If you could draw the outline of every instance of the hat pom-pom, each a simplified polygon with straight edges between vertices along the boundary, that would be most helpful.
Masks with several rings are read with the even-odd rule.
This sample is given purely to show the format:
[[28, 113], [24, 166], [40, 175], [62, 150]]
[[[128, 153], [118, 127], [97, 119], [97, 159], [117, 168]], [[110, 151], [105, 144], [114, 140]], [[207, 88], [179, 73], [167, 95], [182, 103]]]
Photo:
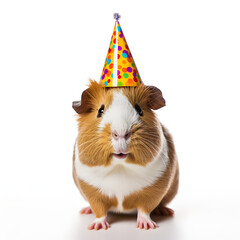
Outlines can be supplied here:
[[114, 13], [114, 20], [115, 18], [117, 22], [120, 18], [121, 17], [119, 13]]

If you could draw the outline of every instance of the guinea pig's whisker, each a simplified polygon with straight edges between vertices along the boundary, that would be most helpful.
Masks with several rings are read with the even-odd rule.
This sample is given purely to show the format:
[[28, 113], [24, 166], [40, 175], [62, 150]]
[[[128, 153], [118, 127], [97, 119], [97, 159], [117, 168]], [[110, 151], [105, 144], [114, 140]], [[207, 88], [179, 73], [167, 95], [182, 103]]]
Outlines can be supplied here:
[[90, 140], [89, 142], [85, 142], [80, 145], [79, 144], [79, 148], [83, 149], [87, 149], [93, 145], [93, 144]]
[[151, 151], [149, 152], [153, 152], [157, 153], [159, 149], [159, 147], [157, 146], [150, 145], [147, 143], [148, 144], [144, 144], [148, 147], [146, 148], [150, 148]]
[[141, 143], [142, 143], [150, 147], [154, 146], [157, 147], [158, 147], [155, 143], [147, 139], [141, 138], [143, 137], [137, 137], [139, 138], [135, 138], [133, 141], [135, 144], [135, 141], [137, 145]]
[[[142, 140], [142, 139], [141, 137], [141, 141], [143, 144], [144, 142], [146, 146], [147, 144], [148, 149], [150, 146], [151, 150], [153, 148], [154, 151], [158, 151], [160, 147], [161, 146], [159, 146], [156, 144], [152, 142], [147, 139]], [[136, 140], [139, 141], [140, 139], [139, 137], [139, 140], [135, 139], [136, 142]], [[139, 143], [136, 143], [137, 146]]]
[[[157, 152], [158, 152], [158, 151], [160, 147], [156, 144], [149, 141], [145, 139], [144, 141], [146, 141], [148, 146], [150, 147], [151, 148], [154, 146], [153, 150]], [[149, 145], [150, 145], [151, 146], [149, 146]]]
[[78, 146], [80, 146], [87, 143], [92, 142], [92, 140], [90, 140], [86, 141], [82, 140], [83, 142]]
[[151, 152], [154, 151], [154, 152], [158, 152], [159, 148], [159, 146], [152, 142], [145, 139], [143, 142], [147, 147], [147, 148], [151, 148]]
[[141, 138], [145, 140], [147, 139], [152, 141], [156, 141], [154, 140], [159, 139], [159, 135], [151, 135], [143, 134], [142, 133]]
[[[144, 154], [146, 159], [147, 158], [150, 156], [146, 155], [150, 153], [152, 156], [153, 158], [154, 156], [154, 155], [152, 151], [146, 151], [147, 147], [148, 148], [150, 147], [146, 144], [142, 143], [137, 143], [134, 147], [135, 149], [137, 145], [138, 146], [137, 151], [140, 151], [138, 150], [140, 145], [141, 146], [142, 146], [141, 150], [141, 154]], [[156, 149], [150, 149], [154, 151]], [[146, 153], [147, 152], [149, 153]]]
[[85, 145], [90, 144], [92, 143], [92, 139], [91, 141], [87, 141], [82, 143], [79, 145], [78, 146], [79, 148]]

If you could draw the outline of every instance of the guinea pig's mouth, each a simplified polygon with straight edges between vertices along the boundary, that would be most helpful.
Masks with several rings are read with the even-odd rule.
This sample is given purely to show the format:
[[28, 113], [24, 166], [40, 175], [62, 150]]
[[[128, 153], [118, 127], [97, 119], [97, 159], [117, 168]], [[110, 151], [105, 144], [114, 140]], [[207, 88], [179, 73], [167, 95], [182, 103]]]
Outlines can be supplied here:
[[120, 154], [113, 153], [113, 156], [119, 159], [123, 159], [127, 157], [128, 155], [128, 153], [124, 154], [125, 153], [118, 153]]

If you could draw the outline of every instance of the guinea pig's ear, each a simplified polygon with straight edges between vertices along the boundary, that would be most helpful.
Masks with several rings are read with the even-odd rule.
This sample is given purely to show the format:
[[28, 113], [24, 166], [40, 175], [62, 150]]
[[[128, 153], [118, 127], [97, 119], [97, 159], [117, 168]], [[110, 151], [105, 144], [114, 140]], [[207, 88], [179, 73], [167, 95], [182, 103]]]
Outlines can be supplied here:
[[90, 100], [89, 89], [87, 89], [82, 93], [81, 100], [82, 101], [74, 101], [72, 104], [73, 109], [79, 114], [86, 113], [91, 111]]
[[150, 92], [149, 100], [148, 102], [151, 109], [156, 110], [160, 108], [165, 106], [166, 105], [165, 103], [165, 99], [163, 98], [161, 90], [154, 86], [148, 86], [148, 88]]

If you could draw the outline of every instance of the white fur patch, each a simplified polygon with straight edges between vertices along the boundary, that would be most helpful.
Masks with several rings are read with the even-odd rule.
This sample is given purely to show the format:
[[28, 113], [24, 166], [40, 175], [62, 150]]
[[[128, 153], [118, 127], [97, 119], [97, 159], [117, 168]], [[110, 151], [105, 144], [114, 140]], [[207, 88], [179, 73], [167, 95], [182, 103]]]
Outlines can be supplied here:
[[[124, 136], [127, 132], [129, 132], [133, 124], [136, 124], [140, 122], [139, 116], [135, 109], [133, 107], [128, 98], [120, 91], [118, 92], [114, 92], [113, 95], [113, 100], [111, 104], [104, 114], [103, 113], [102, 119], [99, 125], [99, 130], [102, 130], [105, 126], [106, 124], [110, 124], [112, 133], [113, 132], [117, 132], [120, 136]], [[119, 153], [123, 152], [124, 154], [127, 150], [127, 147], [130, 141], [130, 137], [126, 142], [124, 138], [117, 139], [116, 141], [113, 137], [112, 140], [112, 144], [115, 151], [115, 153]]]
[[110, 124], [111, 125], [111, 129], [112, 131], [116, 131], [120, 134], [124, 134], [126, 131], [130, 131], [132, 125], [137, 123], [141, 120], [139, 120], [139, 116], [138, 114], [131, 104], [126, 96], [120, 91], [118, 92], [114, 92], [113, 95], [113, 100], [111, 104], [104, 114], [102, 115], [102, 119], [99, 125], [99, 130], [103, 129], [106, 124]]
[[106, 220], [106, 216], [100, 218], [96, 218], [93, 222], [94, 223], [100, 223], [105, 221]]
[[[117, 159], [113, 158], [112, 164], [106, 167], [102, 166], [90, 167], [82, 163], [79, 159], [78, 149], [76, 145], [75, 152], [75, 167], [77, 176], [82, 180], [91, 185], [97, 188], [99, 188], [102, 193], [110, 197], [116, 197], [118, 201], [118, 208], [112, 208], [111, 210], [120, 212], [124, 212], [122, 204], [124, 197], [130, 194], [152, 185], [162, 176], [165, 170], [169, 160], [168, 157], [168, 149], [166, 140], [164, 136], [161, 128], [159, 128], [161, 134], [162, 146], [154, 160], [145, 166], [142, 166], [134, 164], [130, 164], [121, 159]], [[124, 102], [124, 99], [120, 97], [118, 100], [122, 99]]]

